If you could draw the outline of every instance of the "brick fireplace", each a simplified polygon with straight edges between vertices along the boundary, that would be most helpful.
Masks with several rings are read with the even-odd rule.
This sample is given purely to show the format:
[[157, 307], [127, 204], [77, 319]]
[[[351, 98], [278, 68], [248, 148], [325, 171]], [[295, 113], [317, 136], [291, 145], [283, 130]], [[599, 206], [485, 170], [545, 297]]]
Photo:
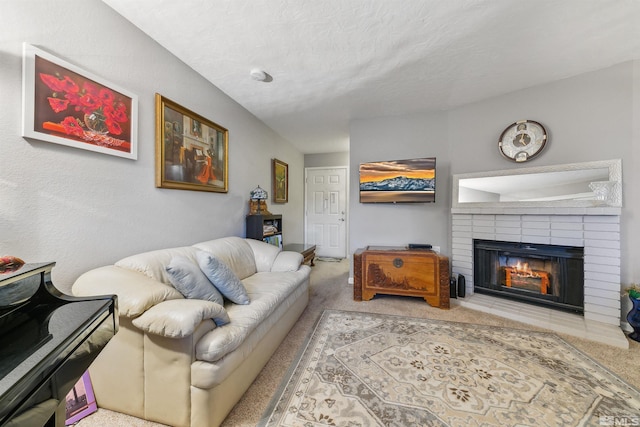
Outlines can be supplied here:
[[[595, 207], [581, 209], [559, 208], [479, 209], [480, 213], [473, 213], [469, 208], [452, 210], [452, 273], [464, 275], [466, 282], [466, 298], [458, 300], [460, 304], [558, 331], [627, 348], [628, 343], [620, 327], [621, 312], [620, 299], [620, 217], [618, 208]], [[583, 248], [584, 260], [583, 280], [584, 284], [584, 314], [554, 313], [550, 314], [516, 302], [506, 306], [496, 297], [476, 293], [474, 283], [474, 239], [479, 240], [567, 246]], [[499, 308], [491, 309], [492, 304], [497, 304]], [[515, 315], [509, 316], [511, 310]]]

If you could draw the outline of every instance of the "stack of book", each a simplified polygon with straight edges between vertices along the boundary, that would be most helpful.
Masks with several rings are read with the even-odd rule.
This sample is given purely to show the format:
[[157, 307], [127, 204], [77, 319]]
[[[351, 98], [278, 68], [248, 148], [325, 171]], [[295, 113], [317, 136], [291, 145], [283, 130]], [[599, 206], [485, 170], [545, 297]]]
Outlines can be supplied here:
[[263, 235], [270, 235], [278, 232], [278, 231], [277, 227], [271, 224], [264, 224], [263, 227]]

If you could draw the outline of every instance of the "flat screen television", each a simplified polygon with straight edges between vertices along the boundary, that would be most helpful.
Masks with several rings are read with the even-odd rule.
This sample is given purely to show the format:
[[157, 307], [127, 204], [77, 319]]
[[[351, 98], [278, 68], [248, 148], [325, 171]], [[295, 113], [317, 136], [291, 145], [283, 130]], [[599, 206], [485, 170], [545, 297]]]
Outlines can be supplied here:
[[422, 158], [362, 163], [359, 168], [359, 175], [360, 203], [428, 203], [435, 202], [436, 178], [436, 158], [432, 157]]

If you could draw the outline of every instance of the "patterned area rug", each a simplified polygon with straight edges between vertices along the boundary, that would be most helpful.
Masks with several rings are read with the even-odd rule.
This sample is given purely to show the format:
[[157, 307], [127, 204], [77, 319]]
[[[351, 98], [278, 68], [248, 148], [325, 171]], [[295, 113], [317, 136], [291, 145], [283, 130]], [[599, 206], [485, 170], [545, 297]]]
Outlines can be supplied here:
[[381, 426], [571, 426], [636, 425], [618, 422], [640, 422], [640, 392], [626, 383], [554, 334], [406, 317], [328, 310], [321, 316], [303, 353], [276, 395], [261, 422], [261, 426], [305, 426], [328, 425], [356, 427]]

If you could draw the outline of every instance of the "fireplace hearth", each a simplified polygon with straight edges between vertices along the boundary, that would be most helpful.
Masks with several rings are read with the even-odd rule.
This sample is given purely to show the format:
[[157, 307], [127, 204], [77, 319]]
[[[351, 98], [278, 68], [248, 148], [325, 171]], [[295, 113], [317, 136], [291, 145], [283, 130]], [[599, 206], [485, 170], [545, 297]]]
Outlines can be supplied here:
[[578, 247], [473, 239], [474, 271], [474, 291], [480, 293], [484, 293], [583, 314], [584, 308], [584, 248]]

